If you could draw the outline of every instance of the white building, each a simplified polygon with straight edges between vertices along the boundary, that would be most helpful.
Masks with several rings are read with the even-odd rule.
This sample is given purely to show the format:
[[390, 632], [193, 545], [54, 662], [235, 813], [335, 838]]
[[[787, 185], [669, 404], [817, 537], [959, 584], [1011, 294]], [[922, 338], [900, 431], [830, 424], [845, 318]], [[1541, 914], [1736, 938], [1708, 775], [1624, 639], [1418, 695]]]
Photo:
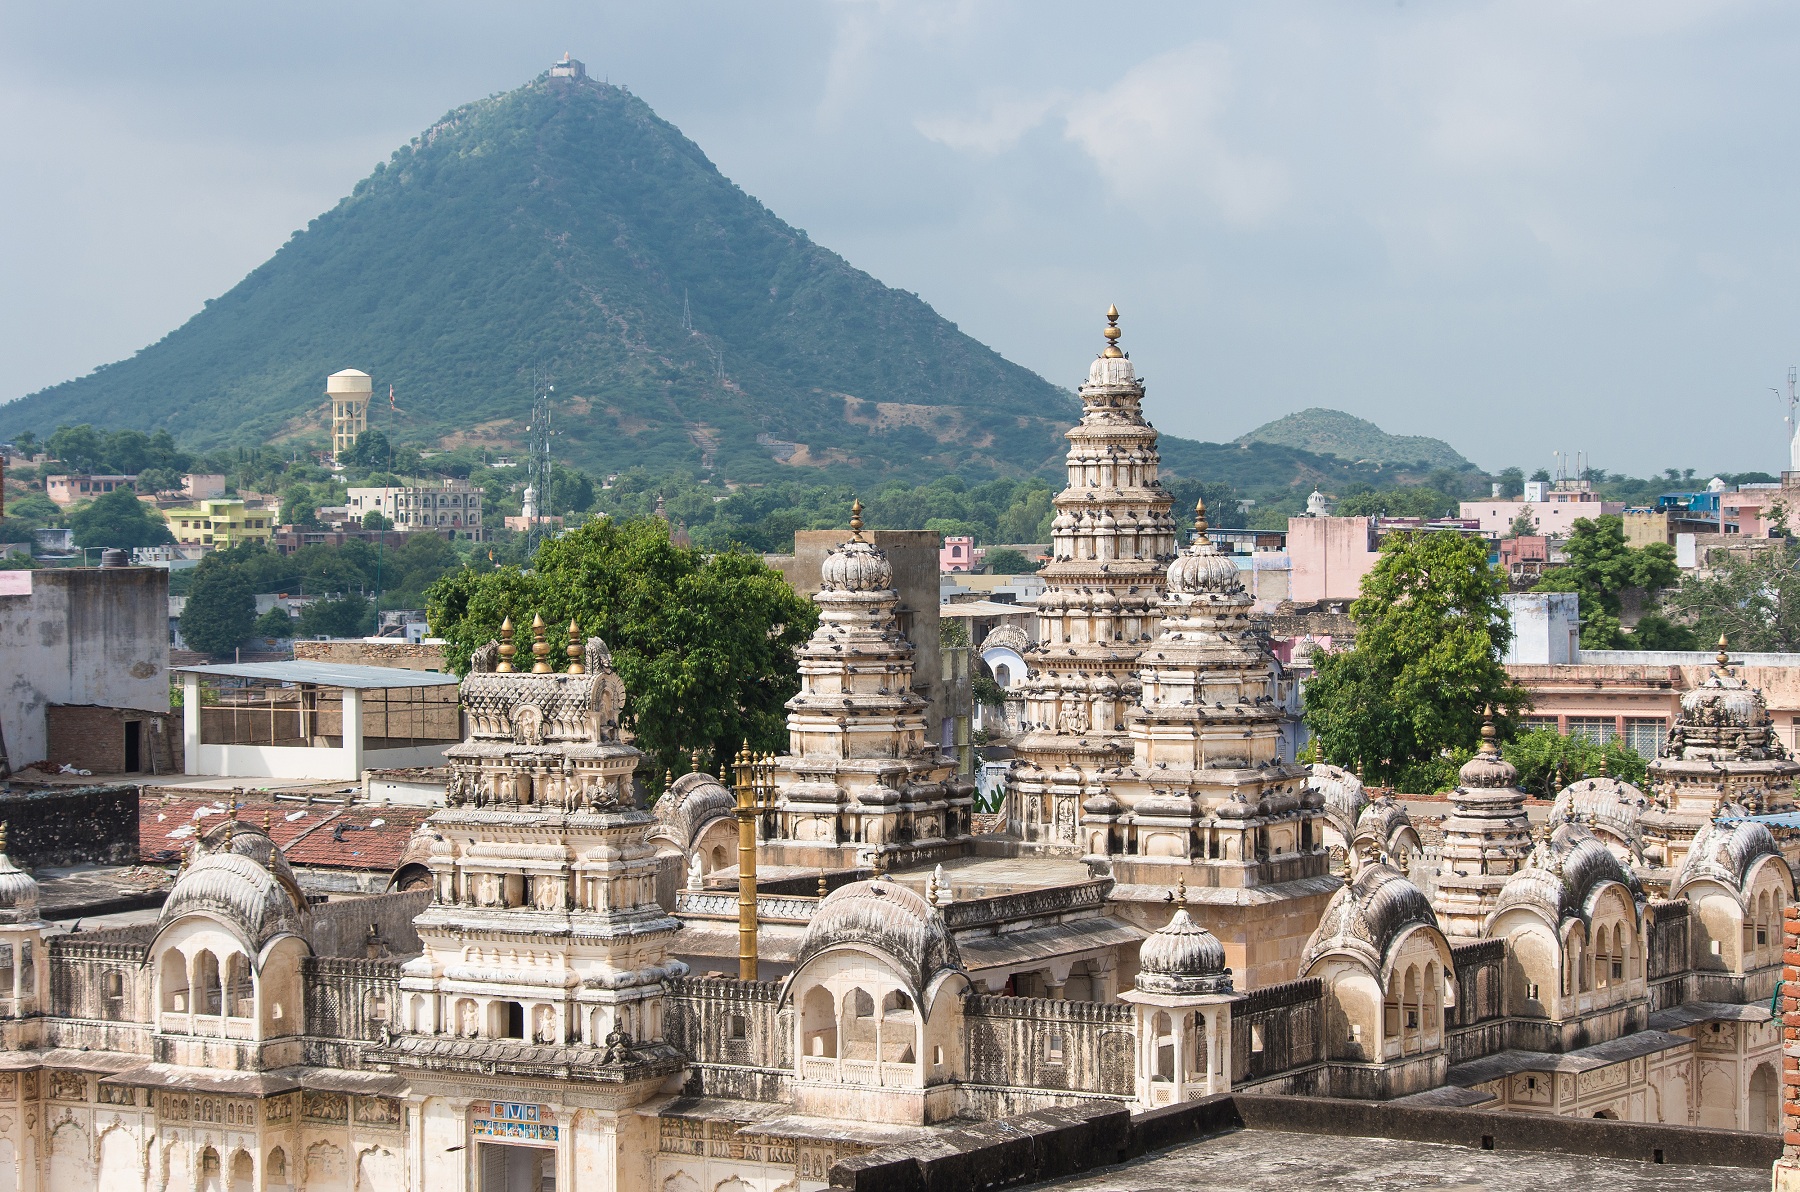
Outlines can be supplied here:
[[453, 530], [457, 536], [475, 541], [483, 540], [481, 511], [482, 491], [463, 480], [445, 480], [433, 485], [374, 487], [355, 487], [348, 489], [346, 507], [352, 519], [359, 522], [370, 512], [381, 512], [398, 530]]

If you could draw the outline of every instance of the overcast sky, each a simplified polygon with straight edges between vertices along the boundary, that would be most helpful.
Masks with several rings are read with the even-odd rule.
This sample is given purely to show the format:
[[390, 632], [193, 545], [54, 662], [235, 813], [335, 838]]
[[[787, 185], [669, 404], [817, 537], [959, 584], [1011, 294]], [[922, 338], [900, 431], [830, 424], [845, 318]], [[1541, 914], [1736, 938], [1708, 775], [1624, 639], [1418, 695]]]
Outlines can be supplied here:
[[1219, 441], [1307, 405], [1344, 408], [1395, 432], [1441, 436], [1482, 466], [1554, 467], [1552, 451], [1583, 451], [1608, 470], [1779, 470], [1787, 457], [1778, 387], [1800, 357], [1795, 76], [1800, 63], [1800, 5], [1772, 3], [1169, 3], [493, 3], [11, 3], [0, 6], [0, 394], [7, 399], [85, 372], [157, 339], [238, 280], [398, 146], [456, 104], [523, 84], [566, 50], [644, 98], [773, 211], [887, 283], [910, 290], [1008, 357], [1072, 388], [1100, 343], [1101, 312], [1114, 301], [1161, 428]]

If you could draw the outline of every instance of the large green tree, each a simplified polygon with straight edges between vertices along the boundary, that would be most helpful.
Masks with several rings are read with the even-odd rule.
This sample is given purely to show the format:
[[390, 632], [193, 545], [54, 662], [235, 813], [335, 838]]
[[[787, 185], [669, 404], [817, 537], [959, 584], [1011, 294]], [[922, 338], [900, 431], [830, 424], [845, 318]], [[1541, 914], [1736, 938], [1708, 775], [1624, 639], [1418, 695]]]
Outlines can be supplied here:
[[1678, 582], [1679, 574], [1672, 547], [1662, 542], [1634, 548], [1626, 540], [1620, 515], [1604, 515], [1576, 520], [1564, 548], [1566, 564], [1545, 572], [1535, 591], [1577, 592], [1580, 596], [1581, 646], [1588, 649], [1617, 649], [1626, 640], [1619, 621], [1623, 594], [1637, 588], [1653, 599], [1657, 592]]
[[189, 648], [208, 655], [226, 655], [252, 635], [256, 621], [254, 591], [245, 570], [228, 557], [229, 551], [206, 556], [194, 570], [194, 576], [180, 620], [182, 638]]
[[1783, 540], [1748, 557], [1735, 551], [1714, 551], [1707, 571], [1690, 576], [1668, 600], [1673, 611], [1690, 619], [1701, 643], [1711, 643], [1723, 635], [1736, 650], [1784, 652], [1800, 651], [1800, 553], [1789, 540]]
[[1525, 692], [1509, 680], [1500, 660], [1512, 634], [1499, 575], [1488, 566], [1484, 542], [1451, 531], [1390, 534], [1349, 613], [1357, 632], [1351, 649], [1317, 656], [1316, 673], [1305, 689], [1305, 719], [1328, 759], [1341, 764], [1360, 764], [1370, 779], [1404, 788], [1435, 781], [1434, 761], [1447, 751], [1476, 745], [1484, 708], [1495, 704], [1509, 719], [1526, 700]]
[[677, 767], [697, 747], [723, 762], [747, 739], [757, 749], [780, 749], [785, 743], [784, 703], [799, 689], [795, 651], [817, 624], [816, 610], [755, 554], [733, 549], [710, 555], [672, 543], [664, 521], [597, 519], [543, 545], [530, 572], [507, 566], [483, 574], [470, 568], [445, 576], [426, 593], [432, 631], [446, 640], [447, 660], [457, 673], [466, 673], [473, 650], [496, 636], [503, 618], [512, 616], [522, 657], [529, 657], [529, 624], [538, 613], [552, 626], [551, 645], [560, 650], [571, 618], [588, 634], [605, 638], [626, 691], [625, 722], [659, 769]]
[[172, 543], [173, 539], [165, 522], [130, 490], [121, 488], [104, 495], [75, 510], [69, 518], [76, 543], [84, 547], [112, 547], [127, 549]]

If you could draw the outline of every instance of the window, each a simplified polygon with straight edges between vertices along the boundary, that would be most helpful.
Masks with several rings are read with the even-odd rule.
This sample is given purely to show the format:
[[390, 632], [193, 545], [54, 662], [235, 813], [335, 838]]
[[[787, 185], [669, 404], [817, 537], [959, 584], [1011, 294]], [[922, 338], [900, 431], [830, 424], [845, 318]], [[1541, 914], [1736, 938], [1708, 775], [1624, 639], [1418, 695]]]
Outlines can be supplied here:
[[1568, 736], [1573, 737], [1581, 737], [1593, 743], [1603, 745], [1617, 738], [1617, 722], [1611, 717], [1572, 717], [1568, 719]]
[[729, 1037], [734, 1040], [743, 1040], [747, 1038], [747, 1023], [744, 1015], [735, 1013], [730, 1016], [729, 1025]]
[[1047, 1061], [1053, 1063], [1062, 1063], [1064, 1058], [1064, 1036], [1060, 1033], [1053, 1033], [1048, 1036], [1047, 1043]]
[[1553, 731], [1559, 731], [1558, 720], [1554, 717], [1524, 717], [1521, 721], [1521, 728], [1525, 731], [1544, 730]]
[[1666, 735], [1666, 722], [1662, 719], [1631, 718], [1626, 720], [1626, 744], [1645, 759], [1654, 759], [1658, 754], [1659, 747]]
[[1251, 1028], [1250, 1050], [1254, 1053], [1264, 1051], [1264, 1042], [1263, 1029], [1261, 1025], [1252, 1023]]

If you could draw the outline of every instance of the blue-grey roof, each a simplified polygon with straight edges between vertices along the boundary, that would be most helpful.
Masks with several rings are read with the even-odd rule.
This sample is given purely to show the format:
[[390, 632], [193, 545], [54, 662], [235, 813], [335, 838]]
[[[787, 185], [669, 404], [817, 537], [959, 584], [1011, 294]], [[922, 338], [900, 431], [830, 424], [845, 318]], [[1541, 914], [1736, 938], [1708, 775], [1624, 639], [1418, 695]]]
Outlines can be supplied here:
[[455, 675], [410, 669], [303, 661], [181, 666], [172, 669], [184, 673], [362, 690], [373, 689], [455, 686], [459, 681]]
[[1800, 812], [1783, 812], [1776, 813], [1741, 816], [1719, 816], [1719, 823], [1752, 822], [1761, 823], [1773, 828], [1800, 828]]

